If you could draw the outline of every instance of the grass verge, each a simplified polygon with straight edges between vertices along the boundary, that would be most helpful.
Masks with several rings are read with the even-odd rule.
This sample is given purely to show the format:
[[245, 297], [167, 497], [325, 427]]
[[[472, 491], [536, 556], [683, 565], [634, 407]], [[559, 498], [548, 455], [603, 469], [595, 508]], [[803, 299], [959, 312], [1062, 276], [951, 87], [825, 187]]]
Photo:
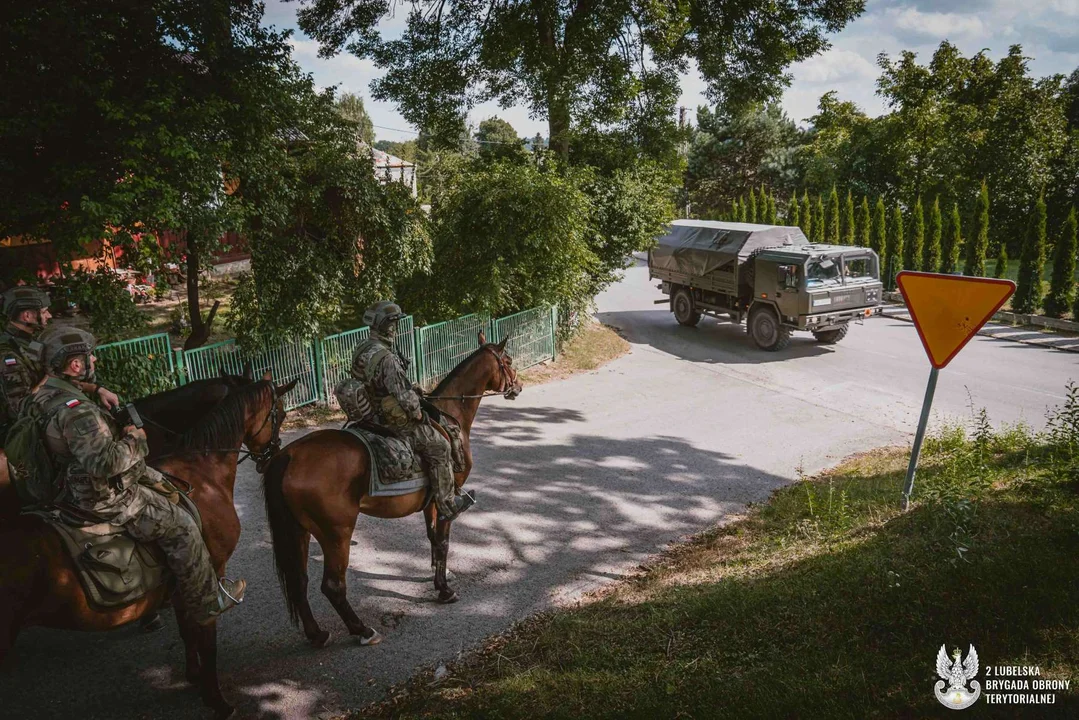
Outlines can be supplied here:
[[1067, 404], [1051, 414], [1048, 433], [1035, 435], [1023, 425], [994, 431], [982, 411], [970, 430], [952, 426], [929, 438], [923, 451], [914, 504], [907, 514], [898, 509], [908, 450], [883, 449], [848, 459], [833, 471], [785, 487], [741, 518], [672, 550], [632, 578], [586, 599], [579, 607], [532, 617], [458, 662], [436, 683], [429, 671], [390, 692], [388, 700], [361, 710], [356, 717], [492, 717], [903, 718], [952, 717], [933, 695], [936, 650], [974, 644], [981, 659], [983, 685], [986, 666], [1037, 665], [1043, 679], [1071, 679], [1073, 688], [1056, 694], [1056, 704], [1021, 707], [978, 702], [970, 717], [1077, 717], [1079, 692], [1079, 512], [1079, 394], [1072, 386]]
[[629, 344], [612, 327], [596, 322], [591, 322], [566, 343], [555, 361], [543, 363], [521, 371], [519, 377], [526, 386], [535, 385], [562, 379], [574, 374], [593, 370], [629, 352]]

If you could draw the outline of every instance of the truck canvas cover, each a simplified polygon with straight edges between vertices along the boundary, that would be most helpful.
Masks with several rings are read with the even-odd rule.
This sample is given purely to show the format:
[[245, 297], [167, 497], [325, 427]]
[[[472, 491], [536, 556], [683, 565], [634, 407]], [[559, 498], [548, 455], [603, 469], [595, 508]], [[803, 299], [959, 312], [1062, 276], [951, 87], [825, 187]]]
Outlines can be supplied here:
[[[649, 251], [649, 265], [655, 269], [661, 269], [696, 276], [704, 276], [734, 261], [739, 265], [758, 249], [810, 244], [799, 227], [776, 226], [731, 222], [695, 220], [676, 220], [671, 225], [667, 234], [659, 238], [656, 247]], [[733, 264], [727, 271], [733, 271]]]

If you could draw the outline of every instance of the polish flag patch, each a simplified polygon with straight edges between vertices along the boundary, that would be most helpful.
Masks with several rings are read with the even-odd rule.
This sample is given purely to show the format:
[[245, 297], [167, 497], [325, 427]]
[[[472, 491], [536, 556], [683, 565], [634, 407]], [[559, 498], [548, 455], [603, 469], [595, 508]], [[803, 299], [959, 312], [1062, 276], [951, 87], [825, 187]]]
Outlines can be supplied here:
[[81, 404], [79, 399], [72, 399], [65, 402], [65, 406], [69, 408], [77, 406]]
[[17, 364], [17, 359], [13, 357], [9, 357], [5, 358], [5, 365], [9, 366], [13, 366]]

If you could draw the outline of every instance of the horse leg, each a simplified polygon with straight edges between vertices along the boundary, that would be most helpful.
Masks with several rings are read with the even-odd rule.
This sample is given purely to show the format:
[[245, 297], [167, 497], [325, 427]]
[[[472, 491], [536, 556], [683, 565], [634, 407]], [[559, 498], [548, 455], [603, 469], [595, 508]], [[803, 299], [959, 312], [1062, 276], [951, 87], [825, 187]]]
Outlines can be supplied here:
[[14, 643], [14, 641], [19, 629], [16, 619], [13, 605], [13, 601], [7, 598], [2, 598], [0, 601], [0, 668], [2, 668], [7, 655]]
[[198, 650], [202, 663], [201, 674], [203, 703], [214, 711], [216, 720], [223, 720], [232, 716], [234, 709], [224, 698], [220, 690], [217, 667], [217, 651], [216, 622], [203, 626], [195, 626], [198, 640]]
[[373, 628], [367, 627], [357, 615], [347, 599], [346, 575], [350, 544], [350, 537], [343, 536], [319, 542], [325, 555], [325, 563], [321, 590], [341, 617], [351, 635], [358, 635], [362, 645], [372, 645], [381, 642], [381, 635]]
[[[425, 522], [425, 527], [431, 548], [431, 563], [432, 573], [436, 571], [437, 563], [437, 518], [438, 512], [437, 507], [432, 500], [424, 509], [422, 514]], [[446, 580], [451, 582], [454, 578], [452, 571], [446, 568]]]
[[185, 651], [185, 676], [188, 682], [194, 685], [199, 683], [201, 672], [201, 666], [199, 654], [199, 646], [198, 627], [189, 616], [178, 593], [173, 595], [173, 605], [177, 622]]
[[455, 603], [459, 598], [458, 594], [450, 586], [447, 580], [447, 566], [450, 532], [452, 521], [448, 520], [438, 520], [436, 526], [436, 542], [433, 549], [435, 560], [435, 576], [434, 581], [435, 587], [439, 592], [438, 602], [444, 604]]
[[324, 647], [329, 638], [329, 632], [321, 629], [314, 616], [308, 600], [308, 586], [309, 582], [308, 567], [308, 555], [310, 539], [310, 533], [305, 531], [295, 540], [299, 545], [298, 557], [299, 561], [297, 585], [296, 609], [302, 623], [305, 635], [314, 647], [319, 648]]

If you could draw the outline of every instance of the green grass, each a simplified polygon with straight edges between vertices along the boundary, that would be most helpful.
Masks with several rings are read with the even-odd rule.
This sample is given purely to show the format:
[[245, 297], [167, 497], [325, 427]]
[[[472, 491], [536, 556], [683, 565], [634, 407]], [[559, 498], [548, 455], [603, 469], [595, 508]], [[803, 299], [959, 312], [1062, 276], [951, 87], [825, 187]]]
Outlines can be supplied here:
[[[1079, 681], [1079, 529], [1077, 464], [1069, 460], [1079, 448], [1079, 396], [1073, 388], [1052, 437], [1034, 434], [1022, 426], [993, 431], [983, 414], [975, 417], [972, 431], [948, 427], [926, 440], [912, 510], [899, 512], [907, 449], [883, 449], [850, 459], [831, 472], [787, 486], [733, 524], [710, 531], [669, 553], [632, 580], [616, 585], [580, 607], [533, 617], [452, 666], [448, 675], [436, 684], [428, 671], [392, 693], [390, 701], [361, 710], [359, 716], [430, 717], [497, 717], [898, 718], [950, 717], [933, 697], [937, 648], [975, 645], [983, 665], [1038, 664], [1043, 677]], [[978, 703], [970, 717], [1076, 717], [1075, 686], [1052, 705], [1034, 709]]]

